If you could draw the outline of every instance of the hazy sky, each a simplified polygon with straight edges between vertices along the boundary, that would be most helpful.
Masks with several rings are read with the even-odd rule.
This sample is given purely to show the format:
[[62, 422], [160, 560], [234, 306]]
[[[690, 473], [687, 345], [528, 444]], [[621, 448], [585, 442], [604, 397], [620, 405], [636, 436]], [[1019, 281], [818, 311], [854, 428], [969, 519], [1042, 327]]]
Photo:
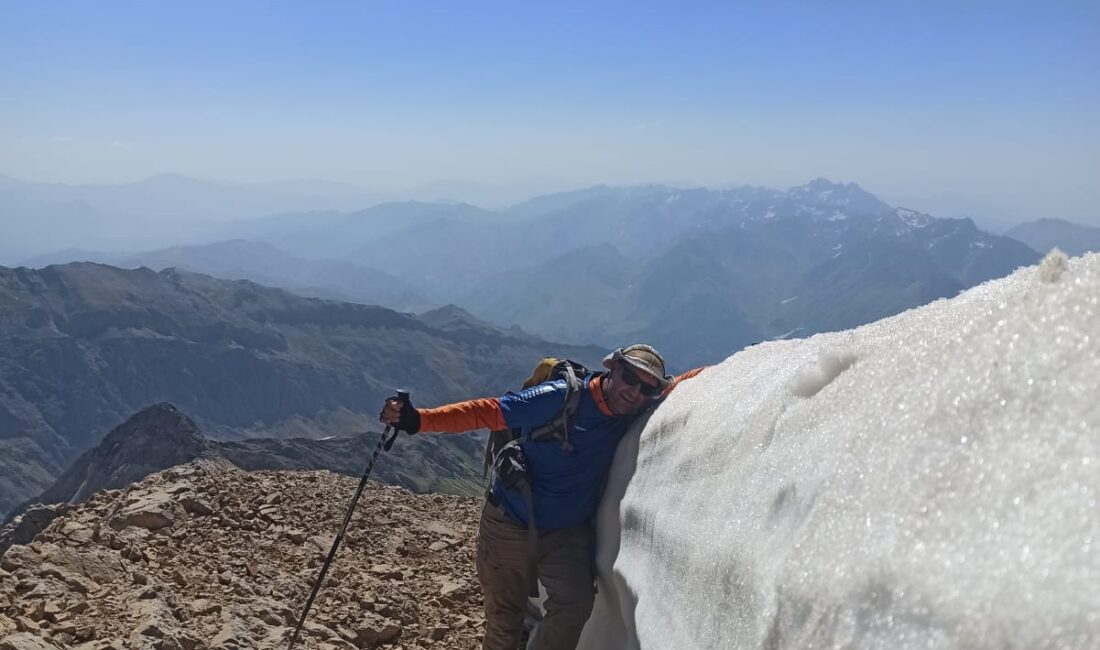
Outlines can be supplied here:
[[0, 16], [0, 173], [31, 181], [121, 182], [164, 172], [242, 181], [305, 178], [352, 182], [372, 190], [394, 190], [442, 180], [514, 185], [579, 186], [602, 182], [750, 183], [783, 188], [819, 176], [858, 183], [890, 202], [969, 206], [1021, 217], [1056, 216], [1100, 223], [1100, 2], [732, 2], [418, 2], [63, 2], [1, 0]]

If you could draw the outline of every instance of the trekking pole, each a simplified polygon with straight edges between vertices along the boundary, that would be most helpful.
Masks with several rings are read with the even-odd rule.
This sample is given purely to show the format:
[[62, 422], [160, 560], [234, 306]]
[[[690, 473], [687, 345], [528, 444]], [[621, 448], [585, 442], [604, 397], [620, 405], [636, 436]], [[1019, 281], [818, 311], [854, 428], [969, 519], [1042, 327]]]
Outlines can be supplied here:
[[[353, 512], [366, 484], [371, 471], [376, 460], [383, 450], [388, 451], [392, 446], [399, 432], [397, 428], [391, 425], [387, 425], [382, 434], [365, 469], [357, 489], [350, 501], [345, 512], [342, 524], [318, 576], [315, 580], [312, 589], [288, 646], [288, 650], [293, 649], [311, 607], [330, 566], [349, 523]], [[409, 403], [409, 392], [399, 390], [395, 399], [403, 403]]]

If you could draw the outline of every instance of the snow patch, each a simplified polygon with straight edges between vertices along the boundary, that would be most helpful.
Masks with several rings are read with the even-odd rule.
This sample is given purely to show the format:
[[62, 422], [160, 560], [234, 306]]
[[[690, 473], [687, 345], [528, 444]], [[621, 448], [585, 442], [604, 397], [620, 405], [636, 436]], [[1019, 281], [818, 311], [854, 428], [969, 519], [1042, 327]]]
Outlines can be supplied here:
[[637, 423], [619, 446], [597, 517], [600, 593], [578, 649], [873, 648], [910, 649], [1097, 648], [1100, 634], [1100, 382], [1100, 253], [1068, 260], [1059, 252], [1010, 276], [851, 331], [754, 345], [682, 384], [644, 421]]
[[933, 218], [929, 215], [905, 208], [897, 208], [894, 213], [899, 219], [907, 225], [913, 228], [922, 228], [927, 226], [931, 223]]

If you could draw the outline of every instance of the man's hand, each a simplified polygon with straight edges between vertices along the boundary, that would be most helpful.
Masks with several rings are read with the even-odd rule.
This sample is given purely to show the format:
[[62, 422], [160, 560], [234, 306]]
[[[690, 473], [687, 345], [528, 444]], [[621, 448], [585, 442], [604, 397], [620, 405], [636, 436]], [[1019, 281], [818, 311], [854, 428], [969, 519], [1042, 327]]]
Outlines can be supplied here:
[[389, 426], [394, 426], [397, 430], [412, 434], [418, 433], [420, 429], [420, 414], [411, 404], [409, 400], [399, 400], [395, 398], [386, 399], [384, 407], [380, 414], [379, 421]]

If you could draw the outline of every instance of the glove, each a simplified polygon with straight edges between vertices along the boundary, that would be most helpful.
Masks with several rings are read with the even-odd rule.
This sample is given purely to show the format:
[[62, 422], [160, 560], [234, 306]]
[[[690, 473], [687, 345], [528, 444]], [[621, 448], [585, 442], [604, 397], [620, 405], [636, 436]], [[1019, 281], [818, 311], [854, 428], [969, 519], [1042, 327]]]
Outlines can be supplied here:
[[421, 418], [417, 409], [413, 407], [410, 400], [402, 400], [399, 419], [395, 426], [398, 431], [403, 431], [410, 435], [416, 435], [420, 430], [421, 422]]

